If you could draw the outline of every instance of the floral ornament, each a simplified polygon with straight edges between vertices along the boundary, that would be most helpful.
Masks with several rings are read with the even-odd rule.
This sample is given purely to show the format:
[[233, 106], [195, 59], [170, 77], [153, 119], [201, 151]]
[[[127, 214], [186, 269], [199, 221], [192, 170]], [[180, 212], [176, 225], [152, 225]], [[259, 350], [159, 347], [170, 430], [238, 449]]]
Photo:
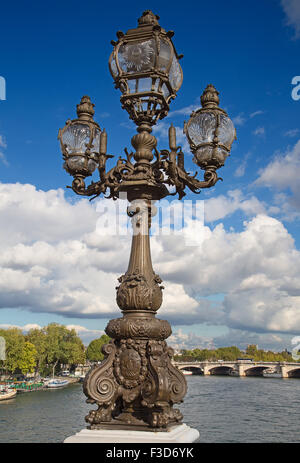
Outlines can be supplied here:
[[153, 40], [149, 40], [141, 43], [133, 44], [127, 44], [122, 46], [119, 53], [119, 58], [120, 64], [124, 71], [129, 72], [139, 72], [148, 69], [154, 65], [154, 60], [155, 56], [154, 45]]

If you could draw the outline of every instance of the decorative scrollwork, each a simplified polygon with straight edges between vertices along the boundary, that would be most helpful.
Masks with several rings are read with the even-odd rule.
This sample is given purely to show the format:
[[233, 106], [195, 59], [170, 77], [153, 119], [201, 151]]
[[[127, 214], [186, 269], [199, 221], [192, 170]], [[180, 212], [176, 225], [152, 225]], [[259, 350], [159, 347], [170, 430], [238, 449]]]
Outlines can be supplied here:
[[122, 317], [124, 318], [114, 319], [109, 322], [105, 330], [107, 334], [113, 338], [118, 339], [124, 338], [145, 339], [151, 339], [164, 340], [168, 338], [172, 333], [171, 327], [169, 322], [155, 318], [140, 318], [138, 317], [134, 318], [130, 318]]
[[159, 286], [155, 277], [150, 280], [140, 273], [129, 273], [120, 277], [118, 280], [121, 284], [117, 289], [117, 302], [119, 307], [123, 310], [140, 310], [144, 309], [146, 310], [157, 311], [162, 303], [162, 287]]
[[[100, 154], [98, 161], [99, 167], [100, 181], [91, 183], [87, 188], [83, 177], [76, 176], [71, 187], [77, 194], [96, 197], [105, 192], [109, 189], [109, 198], [117, 199], [120, 191], [126, 191], [131, 188], [137, 188], [138, 182], [144, 181], [143, 186], [143, 190], [149, 186], [157, 190], [156, 194], [152, 191], [153, 197], [160, 199], [168, 194], [173, 195], [178, 194], [179, 199], [182, 199], [186, 194], [184, 190], [187, 186], [193, 192], [198, 194], [202, 188], [208, 188], [213, 186], [220, 178], [216, 175], [216, 166], [206, 166], [203, 182], [197, 179], [197, 172], [193, 177], [185, 171], [183, 163], [183, 154], [180, 146], [174, 147], [169, 151], [165, 149], [159, 152], [156, 148], [157, 141], [155, 137], [148, 132], [152, 130], [144, 123], [145, 130], [141, 130], [139, 133], [132, 137], [132, 145], [136, 151], [131, 153], [125, 148], [126, 159], [119, 157], [115, 166], [106, 173], [106, 161], [113, 156], [104, 153]], [[164, 184], [175, 186], [175, 193], [171, 193], [166, 189], [161, 189]], [[152, 162], [155, 154], [156, 160]], [[136, 197], [140, 197], [138, 193]]]
[[116, 351], [116, 347], [112, 341], [108, 344], [103, 346], [102, 351], [107, 357], [99, 367], [98, 365], [91, 369], [85, 378], [83, 386], [83, 390], [90, 403], [96, 403], [99, 405], [106, 403], [111, 403], [116, 393], [116, 387], [117, 385], [114, 379], [112, 367]]
[[153, 428], [158, 429], [164, 429], [181, 421], [182, 417], [181, 413], [173, 408], [173, 404], [181, 401], [186, 391], [186, 385], [184, 377], [171, 363], [172, 351], [164, 341], [130, 338], [112, 341], [103, 347], [103, 351], [107, 357], [102, 364], [92, 369], [87, 376], [84, 383], [84, 392], [89, 397], [87, 401], [98, 405], [98, 409], [90, 412], [86, 419], [92, 429], [97, 429], [103, 426], [118, 426], [126, 424], [141, 429]]

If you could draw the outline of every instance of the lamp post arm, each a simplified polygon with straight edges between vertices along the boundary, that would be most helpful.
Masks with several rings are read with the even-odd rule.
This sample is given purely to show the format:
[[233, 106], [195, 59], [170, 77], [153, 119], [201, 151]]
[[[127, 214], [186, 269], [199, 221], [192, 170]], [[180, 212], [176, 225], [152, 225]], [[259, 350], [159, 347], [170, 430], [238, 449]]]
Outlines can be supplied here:
[[98, 161], [98, 168], [100, 180], [96, 182], [92, 182], [86, 188], [84, 176], [80, 175], [76, 175], [70, 188], [77, 194], [83, 196], [90, 196], [97, 197], [101, 194], [104, 194], [109, 187], [110, 191], [108, 198], [112, 198], [117, 199], [118, 195], [117, 190], [121, 182], [126, 179], [127, 176], [134, 171], [134, 165], [130, 162], [134, 153], [129, 153], [125, 148], [126, 159], [119, 157], [115, 166], [108, 171], [106, 171], [106, 161], [114, 156], [106, 154], [100, 153]]
[[[212, 166], [207, 166], [207, 167], [204, 173], [204, 180], [196, 179], [197, 173], [193, 176], [189, 175], [186, 171], [183, 165], [183, 154], [180, 146], [175, 149], [170, 151], [165, 150], [161, 151], [160, 158], [165, 158], [161, 163], [161, 169], [165, 172], [166, 176], [164, 183], [175, 186], [177, 190], [175, 194], [179, 194], [179, 199], [182, 199], [186, 194], [184, 190], [187, 186], [194, 194], [199, 194], [201, 189], [209, 188], [215, 185], [217, 181], [222, 179], [217, 176], [216, 169]], [[177, 164], [176, 161], [176, 156], [177, 158]]]

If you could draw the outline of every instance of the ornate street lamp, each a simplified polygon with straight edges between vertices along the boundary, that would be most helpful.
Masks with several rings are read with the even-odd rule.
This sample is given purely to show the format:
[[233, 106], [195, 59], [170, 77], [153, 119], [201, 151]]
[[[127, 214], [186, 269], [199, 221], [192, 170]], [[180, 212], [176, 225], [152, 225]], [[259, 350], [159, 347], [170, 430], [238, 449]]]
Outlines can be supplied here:
[[212, 84], [209, 84], [201, 97], [202, 108], [191, 114], [189, 121], [185, 123], [184, 132], [186, 134], [191, 150], [194, 155], [194, 161], [199, 167], [207, 172], [214, 171], [224, 165], [226, 159], [230, 152], [233, 141], [236, 139], [236, 132], [233, 124], [231, 120], [223, 109], [219, 108], [219, 91], [218, 93]]
[[[150, 252], [149, 231], [154, 210], [153, 203], [171, 194], [167, 186], [173, 186], [180, 199], [185, 195], [185, 187], [197, 193], [216, 184], [218, 177], [215, 171], [223, 165], [235, 137], [235, 130], [231, 121], [223, 110], [218, 107], [219, 102], [218, 93], [212, 85], [208, 85], [201, 98], [202, 108], [192, 114], [184, 129], [197, 165], [204, 170], [204, 181], [189, 175], [184, 169], [184, 155], [176, 143], [176, 132], [172, 124], [169, 130], [169, 150], [157, 151], [157, 139], [151, 134], [153, 125], [168, 114], [169, 104], [182, 84], [182, 72], [177, 54], [171, 39], [173, 32], [167, 32], [158, 25], [158, 17], [148, 10], [143, 13], [137, 28], [117, 33], [118, 41], [112, 43], [114, 48], [109, 60], [109, 67], [117, 88], [122, 92], [121, 103], [137, 126], [137, 134], [133, 136], [131, 142], [135, 151], [130, 153], [125, 150], [126, 158], [119, 157], [117, 164], [107, 171], [106, 162], [111, 156], [106, 153], [107, 135], [93, 119], [94, 109], [89, 97], [85, 96], [77, 107], [78, 119], [68, 121], [59, 134], [66, 170], [74, 177], [72, 188], [76, 194], [96, 197], [108, 190], [110, 198], [116, 199], [125, 191], [130, 205], [127, 213], [132, 218], [134, 229], [129, 265], [126, 273], [118, 279], [120, 283], [117, 289], [117, 303], [124, 317], [110, 320], [105, 331], [113, 340], [102, 348], [106, 359], [87, 374], [83, 388], [89, 403], [97, 404], [98, 410], [92, 410], [86, 418], [90, 429], [123, 429], [145, 431], [166, 431], [181, 423], [182, 413], [172, 405], [182, 402], [187, 389], [184, 375], [170, 363], [174, 352], [164, 341], [171, 335], [171, 324], [154, 316], [162, 304], [162, 281], [153, 271]], [[92, 174], [97, 166], [99, 171], [100, 180], [87, 186], [84, 179]]]

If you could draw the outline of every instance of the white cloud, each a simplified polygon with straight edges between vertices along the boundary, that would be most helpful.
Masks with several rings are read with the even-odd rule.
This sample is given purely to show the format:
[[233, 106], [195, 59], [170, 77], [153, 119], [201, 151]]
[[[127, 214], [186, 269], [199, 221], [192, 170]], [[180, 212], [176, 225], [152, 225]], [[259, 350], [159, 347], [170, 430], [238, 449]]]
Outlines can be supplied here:
[[[1, 152], [0, 150], [0, 162], [2, 162], [7, 168], [9, 165], [9, 164], [5, 155], [2, 150]], [[0, 137], [0, 148], [6, 149], [7, 148], [7, 144], [5, 139], [1, 134]]]
[[239, 165], [235, 171], [234, 174], [235, 177], [243, 177], [245, 173], [246, 167], [246, 163], [245, 161]]
[[249, 330], [230, 329], [226, 335], [220, 336], [214, 338], [214, 343], [216, 347], [230, 346], [235, 345], [240, 347], [240, 349], [245, 350], [249, 344], [253, 344], [258, 346], [258, 349], [263, 349], [275, 351], [279, 352], [285, 349], [290, 350], [292, 346], [291, 341], [292, 335], [269, 333], [259, 333], [248, 331]]
[[249, 117], [249, 119], [251, 119], [255, 117], [264, 113], [264, 111], [260, 110], [258, 110], [252, 113], [247, 116], [243, 113], [241, 113], [236, 116], [232, 118], [233, 123], [237, 126], [243, 126]]
[[43, 328], [39, 325], [37, 324], [26, 324], [22, 326], [13, 324], [0, 324], [0, 330], [1, 328], [3, 329], [18, 328], [25, 332], [27, 332], [32, 329], [39, 329]]
[[252, 113], [251, 113], [249, 117], [252, 118], [257, 116], [260, 115], [264, 114], [264, 111], [260, 110], [258, 110], [256, 111]]
[[7, 145], [5, 140], [3, 136], [1, 134], [0, 136], [0, 147], [3, 148], [7, 148]]
[[300, 5], [299, 0], [281, 0], [281, 4], [286, 15], [286, 22], [287, 24], [295, 29], [295, 37], [293, 38], [299, 38], [300, 36]]
[[190, 116], [193, 111], [195, 111], [200, 108], [200, 103], [196, 104], [193, 104], [177, 110], [171, 111], [169, 114], [169, 118], [170, 118], [176, 115], [186, 115]]
[[201, 336], [197, 335], [193, 332], [185, 333], [180, 329], [179, 329], [171, 335], [168, 339], [168, 344], [176, 350], [187, 349], [187, 350], [196, 348], [205, 349], [203, 348], [210, 349], [214, 349], [214, 341], [212, 337]]
[[[159, 263], [158, 270], [163, 276], [168, 274], [168, 279], [174, 281], [181, 281], [188, 293], [193, 295], [197, 293], [206, 296], [217, 293], [226, 293], [224, 308], [218, 308], [220, 322], [231, 327], [247, 329], [254, 331], [265, 331], [294, 332], [300, 329], [299, 311], [300, 307], [299, 290], [300, 253], [295, 249], [293, 240], [280, 221], [264, 215], [260, 215], [246, 223], [244, 231], [240, 233], [226, 233], [222, 225], [218, 225], [215, 229], [207, 233], [207, 238], [199, 252], [196, 248], [192, 254], [184, 253], [177, 256], [176, 265], [170, 250], [176, 244], [169, 241], [163, 248], [164, 262]], [[211, 323], [215, 321], [208, 307], [206, 314]]]
[[246, 169], [247, 163], [248, 160], [251, 155], [251, 153], [249, 152], [246, 154], [245, 154], [239, 165], [235, 171], [234, 174], [235, 177], [243, 177], [245, 173]]
[[[90, 329], [80, 325], [69, 324], [65, 327], [70, 330], [74, 329], [80, 338], [81, 338], [85, 345], [88, 345], [92, 340], [100, 337], [105, 334], [104, 330]], [[4, 329], [17, 328], [21, 330], [25, 333], [32, 329], [40, 329], [44, 328], [41, 325], [32, 323], [32, 324], [19, 325], [15, 324], [0, 324], [0, 328]]]
[[259, 172], [259, 178], [255, 181], [256, 185], [269, 187], [281, 191], [290, 191], [292, 195], [288, 196], [285, 194], [277, 195], [277, 201], [286, 217], [293, 213], [293, 209], [300, 210], [300, 185], [299, 181], [300, 175], [300, 139], [293, 148], [289, 148], [285, 153], [277, 154], [266, 167]]
[[3, 152], [0, 151], [0, 161], [7, 167], [9, 166], [9, 162], [8, 162], [6, 157]]
[[232, 120], [235, 126], [240, 126], [244, 125], [246, 121], [246, 117], [242, 114], [244, 113], [240, 113], [240, 114], [234, 117], [233, 118]]
[[105, 334], [104, 330], [102, 330], [90, 329], [80, 325], [68, 324], [70, 325], [66, 325], [66, 328], [70, 330], [74, 329], [85, 345], [88, 345], [92, 340], [100, 338], [101, 336]]
[[300, 131], [299, 129], [293, 129], [286, 131], [284, 134], [284, 136], [290, 137], [294, 137], [298, 135]]
[[265, 134], [265, 128], [263, 127], [257, 127], [253, 132], [254, 135], [259, 136], [264, 136]]
[[[207, 200], [208, 219], [213, 220], [240, 210], [251, 217], [240, 232], [226, 231], [221, 223], [212, 229], [200, 223], [198, 228], [205, 238], [201, 246], [186, 246], [180, 236], [173, 235], [152, 237], [152, 245], [154, 269], [164, 279], [165, 293], [164, 303], [157, 316], [168, 319], [172, 324], [192, 324], [197, 323], [216, 324], [256, 332], [283, 332], [290, 333], [300, 330], [300, 286], [299, 282], [300, 262], [300, 253], [295, 247], [293, 239], [280, 221], [267, 216], [264, 212], [264, 206], [254, 197], [246, 198], [237, 190], [225, 195]], [[66, 317], [89, 318], [109, 318], [121, 315], [115, 301], [115, 288], [118, 278], [127, 268], [130, 249], [130, 239], [126, 236], [100, 236], [95, 227], [99, 216], [94, 205], [83, 199], [71, 204], [65, 199], [62, 190], [39, 191], [30, 185], [0, 185], [0, 308], [25, 308], [34, 312], [56, 313]], [[216, 293], [225, 294], [225, 302], [214, 302], [205, 298]], [[193, 233], [192, 223], [187, 222], [185, 233]], [[84, 335], [88, 334], [80, 324], [77, 331]]]
[[205, 200], [204, 206], [205, 208], [205, 221], [209, 222], [219, 220], [231, 215], [235, 212], [239, 210], [243, 211], [247, 216], [252, 216], [261, 213], [265, 213], [265, 207], [254, 195], [249, 198], [245, 198], [240, 190], [233, 190], [228, 192], [227, 196], [222, 195], [218, 196]]

